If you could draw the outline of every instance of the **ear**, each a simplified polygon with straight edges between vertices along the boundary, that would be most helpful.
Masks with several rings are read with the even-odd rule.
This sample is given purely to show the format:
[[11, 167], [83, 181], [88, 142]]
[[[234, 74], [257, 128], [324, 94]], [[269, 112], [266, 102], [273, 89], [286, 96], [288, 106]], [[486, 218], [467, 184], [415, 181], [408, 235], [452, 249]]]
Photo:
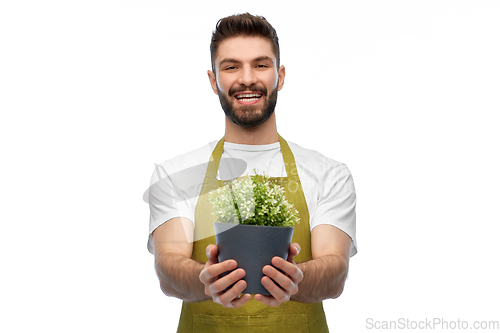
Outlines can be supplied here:
[[207, 71], [207, 72], [212, 89], [215, 94], [218, 95], [217, 84], [215, 74], [210, 70]]
[[278, 70], [278, 90], [279, 92], [282, 88], [284, 84], [285, 74], [285, 68], [282, 64]]

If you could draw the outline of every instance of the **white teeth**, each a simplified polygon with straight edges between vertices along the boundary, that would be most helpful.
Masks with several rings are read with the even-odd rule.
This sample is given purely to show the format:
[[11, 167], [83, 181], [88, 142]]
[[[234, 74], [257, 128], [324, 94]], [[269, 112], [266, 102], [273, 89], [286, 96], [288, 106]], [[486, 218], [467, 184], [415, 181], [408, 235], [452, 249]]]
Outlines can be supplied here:
[[257, 99], [261, 97], [261, 95], [259, 94], [241, 94], [237, 95], [238, 100], [239, 99], [244, 98], [253, 98]]

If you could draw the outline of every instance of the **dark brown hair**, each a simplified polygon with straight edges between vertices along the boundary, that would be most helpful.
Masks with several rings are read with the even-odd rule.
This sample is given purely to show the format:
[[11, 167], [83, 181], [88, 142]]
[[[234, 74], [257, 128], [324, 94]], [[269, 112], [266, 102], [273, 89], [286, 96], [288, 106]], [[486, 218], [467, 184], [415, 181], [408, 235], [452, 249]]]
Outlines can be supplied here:
[[215, 73], [215, 65], [214, 63], [219, 45], [224, 40], [232, 37], [243, 36], [258, 36], [266, 38], [271, 41], [278, 68], [279, 68], [280, 60], [278, 36], [275, 30], [265, 18], [261, 16], [255, 16], [248, 13], [238, 14], [226, 17], [219, 20], [214, 31], [213, 32], [210, 47], [212, 67], [213, 72]]

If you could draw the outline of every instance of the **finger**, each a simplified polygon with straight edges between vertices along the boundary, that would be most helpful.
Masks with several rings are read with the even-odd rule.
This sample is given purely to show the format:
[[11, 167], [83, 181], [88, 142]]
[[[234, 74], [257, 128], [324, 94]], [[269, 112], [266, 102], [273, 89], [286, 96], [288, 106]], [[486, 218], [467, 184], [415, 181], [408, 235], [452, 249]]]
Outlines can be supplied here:
[[[267, 265], [263, 268], [263, 272], [266, 276], [262, 280], [264, 287], [274, 296], [279, 299], [283, 298], [283, 294], [278, 292], [278, 290], [274, 288], [276, 296], [274, 295], [272, 290], [267, 287], [273, 287], [272, 285], [276, 285], [280, 289], [285, 291], [288, 295], [292, 295], [298, 292], [298, 282], [293, 281], [291, 277], [280, 272], [273, 267]], [[264, 282], [264, 280], [267, 276], [267, 278]], [[270, 282], [274, 282], [272, 284]]]
[[[271, 260], [272, 265], [281, 270], [291, 278], [295, 283], [299, 283], [303, 278], [303, 274], [301, 270], [299, 269], [295, 263], [291, 263], [279, 257], [273, 257], [272, 262]], [[274, 279], [274, 275], [270, 277]], [[276, 270], [277, 274], [278, 273], [280, 272]], [[268, 266], [266, 267], [272, 267], [270, 266], [266, 265]]]
[[241, 306], [251, 300], [252, 297], [251, 294], [245, 294], [243, 295], [242, 295], [231, 302], [232, 308], [237, 308]]
[[222, 293], [221, 294], [217, 296], [218, 302], [226, 307], [233, 307], [232, 301], [237, 301], [237, 299], [243, 291], [246, 288], [247, 284], [244, 280], [240, 280], [232, 287], [227, 291]]
[[293, 262], [293, 258], [299, 254], [301, 249], [300, 245], [297, 243], [293, 243], [291, 244], [290, 245], [287, 260], [287, 261], [292, 262]]
[[259, 294], [255, 294], [254, 299], [266, 305], [276, 307], [280, 305], [281, 303], [272, 296], [263, 295]]
[[211, 244], [206, 247], [206, 253], [208, 261], [217, 262], [218, 262], [218, 256], [217, 258], [218, 252], [218, 248], [216, 245], [212, 244]]
[[[233, 284], [242, 279], [245, 275], [246, 274], [244, 270], [240, 268], [223, 277], [220, 278], [210, 284], [209, 289], [212, 294], [216, 294], [221, 293]], [[242, 289], [240, 292], [235, 295], [235, 297], [239, 295], [242, 291]], [[246, 286], [246, 281], [245, 284]]]
[[227, 260], [221, 263], [209, 263], [208, 261], [205, 267], [201, 272], [200, 275], [200, 280], [205, 283], [206, 283], [217, 277], [221, 274], [227, 271], [234, 270], [237, 266], [237, 265], [236, 261], [232, 260]]
[[[280, 287], [277, 283], [266, 276], [264, 276], [261, 280], [262, 285], [267, 289], [273, 298], [277, 300], [280, 304], [284, 302], [287, 302], [290, 298], [290, 293]], [[291, 280], [287, 278], [289, 282]]]

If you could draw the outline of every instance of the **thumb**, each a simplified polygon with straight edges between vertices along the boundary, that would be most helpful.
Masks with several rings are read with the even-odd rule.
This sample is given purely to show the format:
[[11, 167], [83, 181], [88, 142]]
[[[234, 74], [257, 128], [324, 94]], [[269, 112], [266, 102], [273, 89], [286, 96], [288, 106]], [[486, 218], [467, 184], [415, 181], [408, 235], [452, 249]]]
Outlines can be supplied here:
[[292, 243], [289, 248], [288, 259], [286, 259], [290, 262], [293, 262], [293, 258], [299, 254], [301, 249], [300, 245], [297, 243]]
[[218, 262], [218, 256], [217, 258], [218, 252], [218, 248], [216, 245], [212, 244], [211, 244], [206, 247], [206, 252], [207, 258], [208, 260], [213, 262], [216, 263]]

